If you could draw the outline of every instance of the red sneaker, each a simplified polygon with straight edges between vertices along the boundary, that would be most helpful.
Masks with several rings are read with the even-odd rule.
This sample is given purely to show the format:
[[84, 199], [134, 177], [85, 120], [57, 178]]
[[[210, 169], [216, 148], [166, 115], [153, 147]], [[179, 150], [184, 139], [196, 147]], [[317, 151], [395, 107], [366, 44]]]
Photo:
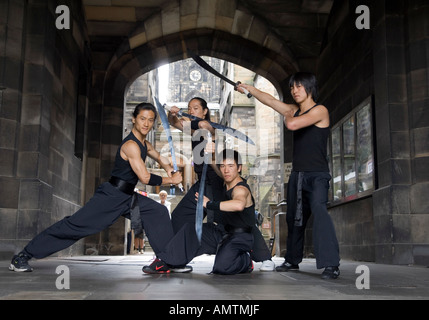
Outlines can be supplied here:
[[144, 266], [142, 269], [143, 272], [149, 274], [157, 274], [170, 273], [170, 269], [165, 262], [157, 258], [148, 266]]

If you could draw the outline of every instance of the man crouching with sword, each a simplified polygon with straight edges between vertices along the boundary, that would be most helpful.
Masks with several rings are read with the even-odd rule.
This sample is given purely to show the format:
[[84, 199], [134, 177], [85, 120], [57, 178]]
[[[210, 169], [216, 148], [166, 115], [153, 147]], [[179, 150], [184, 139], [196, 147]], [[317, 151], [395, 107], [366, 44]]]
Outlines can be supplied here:
[[[170, 124], [181, 131], [186, 132], [193, 135], [192, 144], [194, 163], [194, 170], [198, 177], [198, 181], [191, 187], [172, 213], [172, 220], [173, 228], [175, 232], [179, 231], [184, 225], [194, 226], [196, 222], [196, 215], [197, 201], [194, 194], [199, 191], [203, 168], [204, 150], [207, 144], [206, 138], [202, 132], [206, 131], [211, 133], [213, 138], [215, 137], [215, 129], [211, 126], [209, 109], [205, 100], [196, 96], [188, 102], [188, 114], [195, 119], [199, 117], [199, 120], [191, 120], [180, 117], [181, 110], [177, 107], [170, 107], [169, 120]], [[204, 191], [205, 196], [214, 201], [223, 201], [225, 198], [223, 187], [224, 183], [222, 174], [216, 165], [214, 160], [207, 167], [206, 179]], [[266, 244], [259, 229], [255, 225], [252, 229], [254, 241], [251, 256], [252, 260], [263, 263], [259, 271], [274, 271], [275, 266], [271, 258], [271, 253]], [[207, 215], [207, 222], [220, 224], [221, 220], [217, 211], [209, 208], [204, 208], [204, 215]], [[243, 140], [247, 139], [243, 136]]]

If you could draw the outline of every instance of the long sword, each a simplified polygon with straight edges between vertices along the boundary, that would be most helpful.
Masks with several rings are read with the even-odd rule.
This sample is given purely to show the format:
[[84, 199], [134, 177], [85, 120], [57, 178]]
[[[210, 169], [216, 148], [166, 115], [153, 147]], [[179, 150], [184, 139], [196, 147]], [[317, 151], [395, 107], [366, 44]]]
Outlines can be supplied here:
[[[244, 141], [253, 145], [255, 145], [255, 144], [252, 139], [243, 133], [236, 129], [219, 124], [215, 122], [210, 121], [191, 115], [180, 110], [178, 113], [179, 116], [190, 118], [192, 120], [203, 120], [208, 122], [213, 128], [221, 130], [224, 132]], [[164, 103], [164, 108], [170, 111], [171, 107], [165, 104]]]
[[[199, 188], [199, 195], [197, 203], [196, 212], [195, 228], [198, 240], [201, 245], [202, 233], [202, 229], [204, 213], [203, 203], [204, 197], [204, 193], [206, 180], [207, 168], [209, 160], [209, 154], [205, 150], [204, 155], [204, 161], [202, 173]], [[209, 131], [207, 134], [207, 138], [208, 142], [206, 143], [211, 143], [211, 134]]]
[[[179, 171], [178, 170], [177, 162], [175, 154], [175, 149], [174, 149], [170, 126], [167, 115], [164, 108], [163, 107], [157, 98], [154, 95], [154, 100], [156, 105], [157, 105], [158, 112], [160, 116], [162, 124], [166, 133], [170, 149], [172, 160], [174, 171], [175, 172]], [[181, 182], [178, 186], [179, 188], [182, 192], [184, 191], [182, 183]]]
[[[207, 71], [211, 73], [217, 77], [223, 80], [232, 85], [233, 85], [235, 89], [241, 82], [237, 81], [239, 82], [236, 83], [222, 74], [220, 73], [211, 66], [201, 58], [201, 57], [190, 51], [188, 51], [189, 54], [195, 62]], [[251, 98], [252, 96], [249, 92], [249, 91], [243, 88], [241, 88], [248, 98]]]

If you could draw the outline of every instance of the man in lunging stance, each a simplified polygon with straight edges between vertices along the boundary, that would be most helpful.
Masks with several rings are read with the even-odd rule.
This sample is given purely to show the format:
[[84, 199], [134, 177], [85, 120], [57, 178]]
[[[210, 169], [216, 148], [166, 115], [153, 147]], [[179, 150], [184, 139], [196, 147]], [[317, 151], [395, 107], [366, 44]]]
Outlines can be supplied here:
[[[146, 139], [147, 134], [152, 130], [157, 115], [155, 107], [148, 103], [143, 103], [136, 106], [133, 115], [133, 128], [131, 132], [122, 142], [118, 149], [110, 181], [102, 184], [97, 190], [92, 198], [76, 213], [57, 222], [31, 240], [23, 250], [12, 258], [9, 269], [18, 272], [29, 272], [33, 270], [27, 261], [33, 258], [41, 259], [66, 248], [82, 238], [99, 232], [110, 226], [122, 215], [129, 215], [131, 211], [137, 212], [137, 221], [142, 224], [157, 258], [150, 266], [145, 266], [143, 271], [147, 273], [152, 271], [167, 273], [171, 271], [180, 272], [191, 272], [191, 268], [184, 265], [194, 257], [186, 257], [186, 251], [182, 248], [186, 243], [183, 230], [174, 234], [167, 208], [153, 200], [138, 194], [133, 191], [139, 179], [143, 184], [155, 186], [163, 184], [179, 184], [182, 180], [181, 173], [173, 173], [173, 169], [167, 160], [161, 158], [160, 154]], [[168, 177], [163, 177], [149, 173], [146, 167], [145, 162], [147, 156], [154, 158], [167, 173]]]

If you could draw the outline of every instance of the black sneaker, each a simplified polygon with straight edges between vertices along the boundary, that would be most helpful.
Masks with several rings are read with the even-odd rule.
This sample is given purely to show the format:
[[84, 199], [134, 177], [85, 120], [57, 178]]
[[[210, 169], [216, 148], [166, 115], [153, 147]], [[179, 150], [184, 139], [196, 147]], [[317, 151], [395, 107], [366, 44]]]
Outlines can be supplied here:
[[157, 258], [148, 266], [144, 266], [142, 269], [143, 272], [149, 274], [159, 274], [170, 273], [171, 270], [165, 262]]
[[337, 279], [340, 274], [340, 271], [338, 267], [326, 267], [322, 274], [322, 279]]
[[276, 271], [279, 272], [297, 271], [299, 270], [299, 265], [295, 265], [291, 264], [290, 263], [285, 261], [283, 264], [277, 267], [276, 266]]
[[13, 257], [11, 263], [9, 267], [9, 270], [17, 272], [32, 272], [33, 268], [28, 264], [28, 260], [32, 259], [26, 255], [26, 254], [22, 252]]

